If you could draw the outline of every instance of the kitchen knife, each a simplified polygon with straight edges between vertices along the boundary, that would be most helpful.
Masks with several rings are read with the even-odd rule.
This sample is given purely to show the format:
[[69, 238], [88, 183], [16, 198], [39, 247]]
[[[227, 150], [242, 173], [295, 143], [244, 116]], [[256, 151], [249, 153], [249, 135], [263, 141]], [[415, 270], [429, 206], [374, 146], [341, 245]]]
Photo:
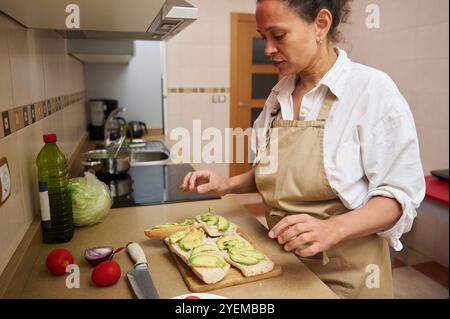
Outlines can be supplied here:
[[134, 292], [138, 299], [160, 299], [148, 270], [147, 262], [146, 257], [144, 252], [138, 243], [134, 242], [127, 243], [127, 250], [131, 258], [135, 264], [132, 270], [131, 270], [126, 274], [134, 291]]

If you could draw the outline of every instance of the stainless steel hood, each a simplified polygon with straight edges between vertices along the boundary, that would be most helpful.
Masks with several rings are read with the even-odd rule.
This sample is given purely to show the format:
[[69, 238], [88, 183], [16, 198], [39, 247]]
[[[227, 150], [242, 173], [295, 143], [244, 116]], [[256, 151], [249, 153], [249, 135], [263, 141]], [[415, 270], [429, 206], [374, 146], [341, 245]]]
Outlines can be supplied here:
[[[0, 0], [0, 11], [7, 15], [28, 28], [57, 30], [64, 38], [89, 39], [101, 39], [162, 40], [166, 40], [178, 33], [198, 18], [198, 9], [183, 0]], [[65, 10], [70, 4], [75, 4], [79, 9], [80, 28], [69, 29], [66, 24], [66, 18], [73, 12]]]

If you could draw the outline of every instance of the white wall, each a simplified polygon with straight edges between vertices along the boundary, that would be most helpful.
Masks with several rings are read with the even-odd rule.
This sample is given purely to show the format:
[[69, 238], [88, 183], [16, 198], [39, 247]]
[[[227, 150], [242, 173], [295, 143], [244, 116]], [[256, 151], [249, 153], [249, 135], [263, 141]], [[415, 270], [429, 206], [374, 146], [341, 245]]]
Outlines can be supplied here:
[[[213, 127], [218, 129], [224, 134], [226, 128], [230, 127], [229, 115], [230, 109], [230, 96], [229, 92], [230, 84], [230, 48], [231, 12], [254, 13], [256, 6], [256, 0], [187, 0], [199, 9], [199, 19], [166, 43], [167, 86], [168, 90], [167, 97], [167, 127], [166, 134], [170, 133], [174, 128], [185, 128], [191, 132], [194, 120], [201, 120], [202, 129]], [[212, 170], [220, 175], [229, 176], [229, 164], [214, 164], [200, 164], [198, 167]], [[212, 97], [217, 94], [224, 95], [226, 99], [226, 103], [212, 103]], [[223, 90], [223, 93], [213, 93], [211, 89]], [[177, 88], [177, 93], [170, 92]], [[197, 89], [196, 93], [191, 91]], [[183, 92], [178, 91], [183, 88]]]
[[[449, 15], [449, 0], [358, 0], [353, 2], [350, 24], [343, 26], [342, 33], [348, 44], [342, 47], [347, 49], [351, 58], [355, 61], [375, 67], [382, 70], [391, 76], [409, 103], [415, 119], [420, 145], [421, 155], [425, 174], [429, 174], [429, 170], [448, 168], [449, 164]], [[380, 19], [380, 28], [371, 29], [367, 28], [365, 22], [368, 15], [366, 11], [367, 6], [373, 4], [379, 5]]]
[[119, 115], [124, 117], [128, 121], [137, 120], [146, 122], [148, 128], [163, 128], [162, 101], [162, 93], [161, 82], [162, 72], [160, 52], [160, 42], [152, 41], [135, 41], [135, 55], [131, 60], [129, 64], [85, 64], [85, 73], [86, 99], [99, 98], [104, 98], [117, 99], [119, 102], [119, 106], [126, 107], [126, 112]]

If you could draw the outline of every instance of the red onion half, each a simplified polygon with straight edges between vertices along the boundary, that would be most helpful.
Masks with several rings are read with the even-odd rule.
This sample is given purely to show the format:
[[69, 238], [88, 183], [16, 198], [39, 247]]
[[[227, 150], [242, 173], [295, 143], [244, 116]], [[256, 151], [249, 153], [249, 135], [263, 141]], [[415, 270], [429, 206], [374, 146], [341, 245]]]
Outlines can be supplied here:
[[98, 247], [87, 249], [85, 251], [85, 255], [84, 255], [87, 262], [93, 266], [95, 266], [99, 264], [104, 261], [109, 260], [112, 256], [114, 252], [114, 248], [110, 246], [106, 246], [102, 247]]

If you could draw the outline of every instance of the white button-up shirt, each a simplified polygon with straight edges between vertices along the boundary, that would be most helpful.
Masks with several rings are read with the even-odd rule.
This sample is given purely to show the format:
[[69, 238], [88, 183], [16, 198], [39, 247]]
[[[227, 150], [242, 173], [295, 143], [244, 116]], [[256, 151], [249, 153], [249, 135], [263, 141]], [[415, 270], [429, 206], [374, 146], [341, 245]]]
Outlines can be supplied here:
[[[399, 238], [411, 229], [417, 208], [425, 197], [425, 181], [419, 151], [419, 145], [414, 120], [408, 104], [391, 78], [381, 71], [351, 61], [344, 50], [339, 50], [339, 56], [333, 67], [329, 70], [314, 89], [303, 96], [300, 114], [300, 120], [312, 121], [317, 119], [328, 89], [337, 97], [326, 121], [324, 135], [324, 167], [330, 184], [347, 208], [353, 210], [363, 206], [374, 196], [382, 196], [396, 199], [401, 204], [403, 211], [402, 216], [392, 228], [377, 234], [388, 239], [389, 243], [395, 250], [400, 251], [403, 247]], [[282, 119], [293, 120], [293, 103], [292, 94], [295, 87], [296, 75], [283, 77], [272, 90], [260, 115], [254, 124], [254, 129], [267, 129], [273, 109], [280, 105]]]

